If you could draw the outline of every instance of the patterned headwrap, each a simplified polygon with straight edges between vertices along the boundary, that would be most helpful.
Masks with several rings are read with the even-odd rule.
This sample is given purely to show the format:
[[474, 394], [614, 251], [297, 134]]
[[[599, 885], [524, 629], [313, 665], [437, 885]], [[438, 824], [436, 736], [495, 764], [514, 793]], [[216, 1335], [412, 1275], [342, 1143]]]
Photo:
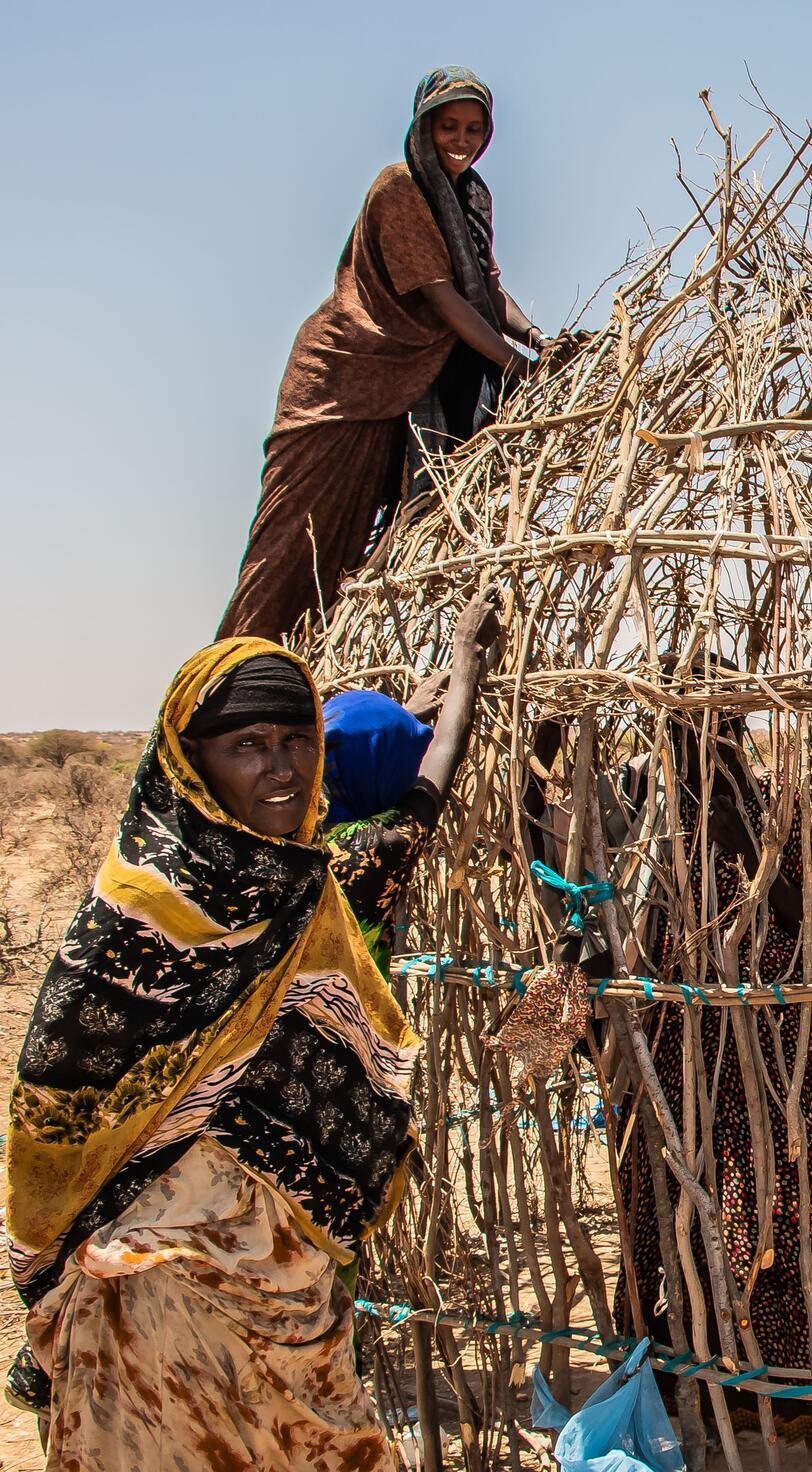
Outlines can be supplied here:
[[186, 735], [194, 738], [209, 737], [240, 729], [251, 724], [264, 722], [284, 725], [315, 724], [314, 702], [311, 688], [302, 670], [285, 656], [268, 655], [254, 657], [228, 672], [196, 708], [185, 730]]
[[[283, 1191], [310, 1238], [344, 1262], [397, 1198], [402, 1162], [412, 1140], [409, 1083], [416, 1042], [376, 967], [314, 835], [320, 812], [323, 740], [320, 703], [304, 661], [262, 639], [225, 639], [189, 659], [173, 682], [133, 782], [130, 799], [111, 849], [46, 975], [22, 1050], [12, 1095], [8, 1153], [10, 1255], [17, 1287], [30, 1305], [58, 1281], [69, 1253], [97, 1229], [116, 1218], [146, 1185], [175, 1163], [205, 1130], [252, 1172]], [[320, 754], [307, 812], [294, 839], [259, 836], [221, 808], [189, 761], [181, 739], [193, 715], [231, 671], [269, 654], [285, 660], [303, 678], [312, 702]], [[360, 1134], [352, 1103], [378, 1121], [376, 1134]], [[329, 1096], [341, 1078], [347, 1086], [340, 1101]], [[308, 1059], [308, 1085], [295, 1071]]]

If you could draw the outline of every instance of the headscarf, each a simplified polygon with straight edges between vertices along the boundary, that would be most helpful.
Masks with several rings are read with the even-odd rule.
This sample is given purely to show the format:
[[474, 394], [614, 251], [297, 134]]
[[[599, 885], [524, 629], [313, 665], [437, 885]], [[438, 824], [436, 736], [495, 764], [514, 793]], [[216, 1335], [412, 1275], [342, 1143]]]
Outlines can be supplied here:
[[[486, 119], [485, 135], [477, 159], [486, 150], [493, 133], [493, 97], [484, 82], [468, 69], [454, 66], [435, 69], [423, 78], [415, 93], [413, 119], [405, 140], [406, 161], [415, 180], [427, 200], [448, 247], [458, 290], [486, 322], [501, 334], [501, 330], [489, 290], [493, 234], [491, 194], [482, 177], [471, 167], [453, 184], [441, 166], [432, 138], [431, 112], [451, 101], [474, 100], [482, 104]], [[453, 349], [436, 387], [443, 423], [434, 406], [417, 417], [427, 426], [447, 431], [457, 439], [469, 437], [476, 425], [476, 413], [485, 378], [489, 387], [488, 400], [492, 400], [500, 375], [497, 367], [460, 341]]]
[[[23, 1047], [12, 1094], [8, 1152], [10, 1254], [17, 1287], [30, 1305], [58, 1281], [67, 1256], [96, 1229], [117, 1217], [148, 1183], [170, 1168], [205, 1130], [255, 1175], [282, 1190], [306, 1233], [339, 1261], [346, 1261], [399, 1196], [404, 1158], [413, 1140], [408, 1086], [417, 1042], [368, 955], [360, 931], [314, 839], [321, 801], [323, 734], [320, 706], [308, 668], [298, 656], [258, 638], [223, 640], [192, 657], [174, 679], [139, 767], [118, 833], [44, 980]], [[181, 736], [223, 678], [261, 655], [282, 658], [305, 679], [313, 706], [320, 755], [305, 817], [293, 839], [258, 835], [221, 809], [184, 753]], [[347, 1088], [340, 1100], [331, 1094], [342, 1078]], [[375, 1131], [358, 1126], [358, 1119], [375, 1119]], [[307, 1080], [296, 1071], [308, 1060]]]
[[315, 708], [310, 686], [302, 670], [290, 660], [280, 656], [256, 656], [230, 671], [206, 695], [194, 712], [186, 728], [185, 735], [195, 738], [211, 737], [261, 722], [286, 725], [315, 724]]
[[325, 781], [329, 799], [328, 826], [365, 819], [390, 810], [414, 784], [424, 755], [433, 737], [433, 731], [395, 701], [378, 692], [352, 690], [326, 701], [323, 712], [325, 739]]

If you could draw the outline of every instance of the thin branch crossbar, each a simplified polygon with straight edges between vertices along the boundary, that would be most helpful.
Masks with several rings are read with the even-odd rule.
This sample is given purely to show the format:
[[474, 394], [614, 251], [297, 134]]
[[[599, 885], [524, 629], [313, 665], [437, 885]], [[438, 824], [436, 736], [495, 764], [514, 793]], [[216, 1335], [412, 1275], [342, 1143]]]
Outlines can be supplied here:
[[[356, 1311], [381, 1322], [382, 1327], [401, 1328], [414, 1321], [438, 1326], [451, 1325], [463, 1333], [490, 1337], [527, 1338], [543, 1344], [559, 1343], [573, 1349], [595, 1353], [612, 1360], [623, 1361], [637, 1345], [637, 1340], [619, 1336], [603, 1344], [597, 1332], [573, 1327], [561, 1330], [545, 1330], [541, 1323], [519, 1313], [505, 1321], [465, 1316], [461, 1311], [434, 1310], [402, 1304], [373, 1304], [366, 1300], [356, 1300]], [[812, 1400], [812, 1385], [785, 1383], [794, 1380], [805, 1381], [812, 1378], [812, 1370], [754, 1365], [743, 1361], [732, 1375], [714, 1370], [721, 1356], [714, 1356], [709, 1362], [699, 1362], [690, 1354], [675, 1356], [667, 1346], [653, 1345], [649, 1357], [653, 1369], [685, 1379], [698, 1378], [722, 1388], [734, 1389], [743, 1384], [753, 1393], [778, 1399]], [[784, 1383], [778, 1384], [767, 1376], [783, 1377]]]
[[[784, 1007], [812, 1001], [812, 986], [790, 983], [759, 987], [741, 984], [734, 989], [709, 982], [700, 987], [684, 983], [672, 983], [642, 976], [603, 977], [590, 983], [589, 992], [594, 1001], [605, 997], [637, 1003], [682, 1002], [692, 1006], [715, 1006]], [[402, 954], [397, 957], [395, 964], [401, 975], [424, 979], [439, 974], [443, 983], [453, 986], [466, 986], [493, 991], [524, 991], [524, 979], [532, 967], [512, 967], [503, 963], [457, 964], [449, 957], [439, 958]]]

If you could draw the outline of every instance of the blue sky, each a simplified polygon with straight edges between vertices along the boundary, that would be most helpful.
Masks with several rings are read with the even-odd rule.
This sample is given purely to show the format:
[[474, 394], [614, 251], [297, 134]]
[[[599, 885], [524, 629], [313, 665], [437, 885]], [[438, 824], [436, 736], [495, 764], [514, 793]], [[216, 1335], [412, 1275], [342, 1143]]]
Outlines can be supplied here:
[[0, 483], [5, 514], [0, 588], [4, 651], [0, 731], [48, 727], [139, 728], [149, 724], [176, 665], [211, 637], [230, 592], [258, 493], [262, 440], [270, 427], [278, 384], [295, 330], [329, 290], [336, 259], [376, 171], [400, 155], [414, 86], [430, 67], [452, 61], [478, 69], [496, 96], [496, 137], [481, 166], [495, 194], [496, 251], [509, 289], [552, 332], [644, 232], [638, 209], [656, 230], [680, 224], [691, 208], [673, 178], [672, 134], [696, 178], [707, 177], [708, 163], [692, 153], [705, 131], [697, 90], [710, 85], [717, 111], [748, 145], [765, 125], [748, 90], [745, 60], [773, 106], [795, 124], [809, 111], [810, 0], [617, 3], [471, 0], [463, 7], [418, 0], [401, 9], [390, 1], [261, 0], [7, 0], [0, 14], [0, 151], [3, 177]]

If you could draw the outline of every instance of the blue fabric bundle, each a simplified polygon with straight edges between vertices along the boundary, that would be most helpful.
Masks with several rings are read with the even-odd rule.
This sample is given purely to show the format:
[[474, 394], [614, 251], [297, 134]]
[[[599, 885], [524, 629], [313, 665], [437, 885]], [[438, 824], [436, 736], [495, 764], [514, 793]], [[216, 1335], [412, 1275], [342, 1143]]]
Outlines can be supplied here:
[[389, 810], [399, 802], [414, 784], [424, 755], [433, 737], [433, 731], [396, 702], [378, 692], [355, 690], [340, 694], [324, 703], [325, 761], [325, 779], [329, 800], [328, 826], [361, 820]]
[[572, 1415], [556, 1401], [539, 1369], [535, 1371], [531, 1415], [535, 1429], [553, 1429], [559, 1432], [554, 1454], [563, 1472], [685, 1472], [685, 1461], [656, 1384], [650, 1363], [646, 1358], [650, 1340], [644, 1339], [637, 1344], [627, 1360], [598, 1388], [579, 1411]]

